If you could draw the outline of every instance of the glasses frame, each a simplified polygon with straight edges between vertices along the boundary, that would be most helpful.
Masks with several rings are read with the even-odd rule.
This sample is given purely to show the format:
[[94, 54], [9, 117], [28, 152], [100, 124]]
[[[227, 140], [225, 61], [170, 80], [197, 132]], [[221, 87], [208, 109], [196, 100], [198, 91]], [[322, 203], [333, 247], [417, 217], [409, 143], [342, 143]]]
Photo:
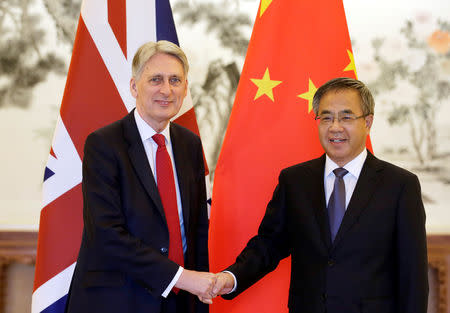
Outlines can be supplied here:
[[[349, 120], [345, 122], [343, 122], [342, 118], [344, 117], [339, 118], [339, 114], [337, 114], [337, 120], [339, 124], [341, 124], [348, 125], [354, 123], [357, 119], [364, 118], [370, 115], [371, 114], [364, 114], [360, 116], [353, 117]], [[329, 123], [325, 122], [324, 123], [320, 116], [321, 115], [316, 115], [314, 119], [321, 125], [333, 125], [336, 119], [336, 115], [334, 114], [329, 114], [333, 116], [332, 117], [331, 121]]]

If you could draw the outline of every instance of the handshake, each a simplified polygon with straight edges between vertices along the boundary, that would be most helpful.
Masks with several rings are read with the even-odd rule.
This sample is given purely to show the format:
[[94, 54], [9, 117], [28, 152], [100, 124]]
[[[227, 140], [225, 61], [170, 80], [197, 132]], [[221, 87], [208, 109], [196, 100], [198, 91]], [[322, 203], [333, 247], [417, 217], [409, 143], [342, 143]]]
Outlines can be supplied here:
[[224, 272], [220, 272], [216, 274], [207, 272], [201, 272], [184, 269], [178, 281], [174, 286], [180, 289], [185, 290], [195, 295], [197, 295], [201, 302], [208, 304], [212, 304], [212, 299], [218, 295], [227, 294], [234, 288], [234, 278], [230, 273]]

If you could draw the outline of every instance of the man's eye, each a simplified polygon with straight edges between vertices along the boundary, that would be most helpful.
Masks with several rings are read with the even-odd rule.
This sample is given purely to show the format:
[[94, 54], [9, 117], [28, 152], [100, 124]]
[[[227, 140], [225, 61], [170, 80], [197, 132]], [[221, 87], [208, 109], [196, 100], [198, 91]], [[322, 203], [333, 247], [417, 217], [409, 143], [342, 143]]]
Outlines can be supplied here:
[[327, 123], [332, 121], [332, 117], [330, 116], [323, 116], [320, 118], [323, 122]]
[[170, 81], [169, 79], [171, 85], [179, 85], [181, 83], [181, 79], [177, 77], [172, 77], [171, 79], [170, 77]]
[[351, 115], [345, 115], [347, 116], [342, 116], [341, 119], [345, 121], [349, 121], [353, 119]]
[[158, 84], [162, 82], [162, 78], [160, 77], [152, 77], [150, 80], [151, 83], [154, 84]]

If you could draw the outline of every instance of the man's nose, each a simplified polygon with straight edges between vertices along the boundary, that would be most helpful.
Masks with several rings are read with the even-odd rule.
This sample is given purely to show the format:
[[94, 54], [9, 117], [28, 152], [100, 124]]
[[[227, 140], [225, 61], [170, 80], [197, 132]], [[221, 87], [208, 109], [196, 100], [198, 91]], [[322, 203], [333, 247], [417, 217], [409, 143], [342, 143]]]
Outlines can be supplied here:
[[168, 80], [164, 80], [161, 86], [160, 91], [163, 94], [170, 94], [171, 92], [171, 86]]
[[341, 131], [343, 128], [340, 122], [338, 117], [335, 117], [332, 121], [332, 122], [329, 129], [332, 131]]

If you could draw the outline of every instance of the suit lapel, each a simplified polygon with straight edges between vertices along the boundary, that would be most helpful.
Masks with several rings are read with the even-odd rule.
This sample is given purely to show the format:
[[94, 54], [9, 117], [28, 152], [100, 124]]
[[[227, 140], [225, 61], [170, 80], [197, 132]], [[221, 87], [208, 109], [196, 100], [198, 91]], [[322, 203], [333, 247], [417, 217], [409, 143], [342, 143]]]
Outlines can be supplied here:
[[331, 236], [325, 199], [324, 182], [325, 155], [316, 160], [318, 162], [313, 163], [310, 168], [311, 172], [310, 181], [311, 190], [310, 188], [311, 198], [313, 202], [313, 209], [315, 214], [316, 220], [320, 230], [322, 240], [328, 250], [331, 246]]
[[138, 177], [163, 218], [165, 221], [165, 215], [160, 196], [149, 164], [143, 144], [140, 137], [134, 117], [134, 109], [123, 120], [125, 140], [129, 143], [128, 153], [132, 164]]
[[345, 214], [338, 232], [334, 241], [333, 246], [336, 247], [345, 235], [355, 223], [358, 221], [359, 217], [367, 207], [370, 200], [379, 183], [381, 176], [378, 172], [382, 169], [381, 161], [377, 160], [369, 151], [367, 157], [356, 185]]
[[185, 231], [187, 231], [189, 223], [189, 213], [190, 209], [189, 204], [189, 194], [188, 190], [189, 186], [189, 182], [188, 180], [189, 176], [188, 167], [189, 165], [186, 157], [189, 152], [189, 148], [187, 143], [183, 139], [176, 124], [170, 123], [170, 134], [175, 165], [180, 193], [183, 214], [183, 218]]

